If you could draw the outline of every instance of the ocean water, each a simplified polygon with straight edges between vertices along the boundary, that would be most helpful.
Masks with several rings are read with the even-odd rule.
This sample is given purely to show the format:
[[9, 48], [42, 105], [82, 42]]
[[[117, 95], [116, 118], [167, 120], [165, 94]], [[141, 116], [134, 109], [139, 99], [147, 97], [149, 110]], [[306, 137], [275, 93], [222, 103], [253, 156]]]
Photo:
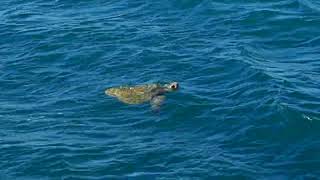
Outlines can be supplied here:
[[[320, 2], [316, 0], [164, 0], [157, 1], [140, 0], [1, 0], [0, 15], [0, 179], [195, 179], [319, 179], [320, 173]], [[121, 85], [178, 81], [181, 88], [177, 92], [169, 94], [159, 113], [152, 111], [148, 103], [137, 105], [127, 105], [103, 94], [106, 88]]]

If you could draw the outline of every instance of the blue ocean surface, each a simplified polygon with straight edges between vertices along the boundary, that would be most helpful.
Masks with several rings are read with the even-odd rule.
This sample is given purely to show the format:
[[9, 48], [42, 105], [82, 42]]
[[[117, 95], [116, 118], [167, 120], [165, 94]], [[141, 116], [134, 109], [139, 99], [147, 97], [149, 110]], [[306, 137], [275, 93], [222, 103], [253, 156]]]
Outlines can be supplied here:
[[[0, 15], [0, 179], [42, 179], [199, 179], [316, 179], [320, 178], [320, 1], [316, 0], [95, 0], [1, 0]], [[176, 81], [180, 83], [180, 89], [176, 92], [168, 94], [159, 112], [152, 111], [149, 103], [134, 105], [125, 104], [103, 93], [106, 88], [123, 85], [134, 85]]]

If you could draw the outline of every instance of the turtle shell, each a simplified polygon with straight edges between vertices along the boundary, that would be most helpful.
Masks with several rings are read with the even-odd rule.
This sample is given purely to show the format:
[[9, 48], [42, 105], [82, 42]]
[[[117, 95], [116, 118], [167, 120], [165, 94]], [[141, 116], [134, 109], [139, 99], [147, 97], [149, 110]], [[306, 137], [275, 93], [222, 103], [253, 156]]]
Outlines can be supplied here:
[[157, 88], [161, 88], [162, 87], [158, 84], [146, 84], [148, 85], [144, 85], [132, 86], [133, 87], [127, 86], [123, 86], [110, 88], [105, 91], [106, 94], [113, 97], [116, 97], [121, 101], [128, 104], [139, 104], [150, 101], [155, 95], [155, 91]]

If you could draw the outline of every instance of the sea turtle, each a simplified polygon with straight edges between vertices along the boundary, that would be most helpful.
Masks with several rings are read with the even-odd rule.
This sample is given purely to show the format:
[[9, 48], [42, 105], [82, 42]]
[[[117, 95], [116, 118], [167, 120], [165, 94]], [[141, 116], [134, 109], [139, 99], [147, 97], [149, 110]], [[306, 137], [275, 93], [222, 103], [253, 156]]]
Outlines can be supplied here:
[[151, 102], [152, 109], [159, 109], [160, 106], [163, 102], [165, 98], [164, 94], [168, 92], [174, 91], [178, 89], [180, 85], [176, 82], [170, 82], [172, 83], [164, 84], [157, 83], [153, 84], [148, 84], [133, 86], [128, 86], [112, 87], [105, 90], [105, 93], [110, 96], [118, 98], [121, 101], [128, 104], [139, 104], [147, 102]]

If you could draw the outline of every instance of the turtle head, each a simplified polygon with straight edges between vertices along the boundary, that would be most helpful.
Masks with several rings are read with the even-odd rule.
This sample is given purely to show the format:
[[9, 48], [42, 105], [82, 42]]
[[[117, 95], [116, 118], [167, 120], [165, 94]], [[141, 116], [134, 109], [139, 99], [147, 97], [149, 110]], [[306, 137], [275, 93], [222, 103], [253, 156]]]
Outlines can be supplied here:
[[172, 82], [168, 84], [165, 84], [164, 87], [165, 91], [169, 92], [177, 90], [179, 88], [179, 84], [176, 82]]

